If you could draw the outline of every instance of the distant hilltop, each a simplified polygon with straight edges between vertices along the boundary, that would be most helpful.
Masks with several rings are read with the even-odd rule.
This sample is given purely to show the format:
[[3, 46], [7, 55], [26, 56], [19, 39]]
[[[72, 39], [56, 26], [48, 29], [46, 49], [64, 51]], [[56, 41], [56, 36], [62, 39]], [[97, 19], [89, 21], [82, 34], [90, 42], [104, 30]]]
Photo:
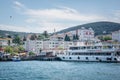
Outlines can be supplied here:
[[0, 30], [0, 37], [7, 37], [9, 34], [11, 37], [15, 35], [20, 35], [18, 36], [23, 37], [31, 33], [21, 32], [10, 31], [4, 30]]
[[109, 34], [114, 31], [120, 30], [120, 23], [110, 22], [104, 21], [100, 21], [102, 22], [95, 22], [81, 25], [71, 27], [57, 32], [58, 33], [64, 33], [75, 30], [80, 29], [82, 28], [80, 27], [91, 28], [95, 31], [95, 35]]
[[[120, 23], [110, 22], [104, 21], [100, 21], [102, 22], [95, 22], [81, 25], [71, 27], [57, 32], [55, 33], [64, 33], [75, 30], [80, 29], [83, 27], [87, 28], [85, 29], [91, 28], [95, 31], [95, 35], [109, 34], [114, 31], [120, 30]], [[22, 37], [27, 35], [30, 34], [34, 34], [34, 33], [19, 32], [9, 31], [4, 30], [0, 30], [0, 36], [13, 35], [17, 34]], [[37, 33], [35, 34], [40, 34], [41, 33]]]

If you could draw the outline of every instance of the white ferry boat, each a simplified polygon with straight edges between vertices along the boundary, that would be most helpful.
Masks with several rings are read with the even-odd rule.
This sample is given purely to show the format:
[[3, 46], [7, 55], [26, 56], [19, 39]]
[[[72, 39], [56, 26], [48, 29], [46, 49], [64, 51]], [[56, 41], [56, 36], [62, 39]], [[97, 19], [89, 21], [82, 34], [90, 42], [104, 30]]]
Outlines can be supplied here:
[[58, 54], [57, 57], [58, 57], [62, 60], [67, 61], [91, 61], [106, 62], [120, 62], [120, 53], [118, 52], [117, 51], [114, 47], [110, 46], [107, 46], [107, 48], [104, 46], [73, 46], [69, 47], [69, 48], [66, 52], [65, 54]]

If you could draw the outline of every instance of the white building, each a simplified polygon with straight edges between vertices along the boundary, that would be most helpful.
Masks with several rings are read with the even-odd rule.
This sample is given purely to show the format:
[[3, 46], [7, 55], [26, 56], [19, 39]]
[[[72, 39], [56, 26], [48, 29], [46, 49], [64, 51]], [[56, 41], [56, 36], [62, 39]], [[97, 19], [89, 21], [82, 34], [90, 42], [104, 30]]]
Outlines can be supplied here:
[[1, 47], [6, 46], [13, 44], [12, 43], [12, 39], [10, 38], [0, 38], [0, 46], [3, 46]]
[[[25, 49], [30, 52], [31, 51], [37, 54], [41, 53], [40, 52], [40, 50], [48, 52], [46, 51], [59, 51], [66, 50], [70, 47], [69, 46], [79, 45], [83, 45], [85, 43], [80, 43], [80, 41], [91, 40], [95, 39], [94, 38], [94, 32], [91, 28], [87, 29], [86, 30], [83, 26], [81, 29], [76, 30], [65, 33], [55, 34], [50, 37], [51, 38], [43, 41], [39, 40], [27, 40], [25, 43]], [[73, 39], [73, 35], [77, 35], [76, 34], [80, 37], [79, 38], [78, 42], [70, 41], [64, 41], [65, 35], [67, 34], [71, 39], [72, 40]]]
[[113, 32], [112, 33], [112, 40], [116, 40], [120, 42], [120, 30]]
[[90, 40], [94, 38], [94, 32], [92, 28], [87, 29], [83, 27], [80, 29], [79, 29], [71, 31], [64, 33], [58, 34], [56, 35], [61, 35], [61, 38], [62, 36], [64, 40], [66, 34], [71, 38], [69, 39], [73, 40], [73, 36], [76, 35], [78, 35], [79, 39], [80, 40], [84, 40], [82, 41], [86, 40]]
[[41, 51], [40, 50], [44, 49], [43, 48], [43, 41], [37, 40], [28, 40], [26, 41], [25, 42], [25, 50], [27, 50], [29, 52], [33, 52], [37, 54]]
[[40, 52], [40, 50], [48, 52], [50, 51], [59, 50], [64, 50], [68, 49], [69, 46], [73, 45], [73, 42], [71, 41], [66, 41], [52, 40], [43, 41], [39, 40], [28, 40], [26, 41], [24, 46], [26, 51], [30, 52], [34, 52], [35, 54], [39, 54]]
[[86, 29], [83, 27], [82, 28], [78, 30], [79, 41], [80, 40], [90, 40], [94, 38], [94, 32], [92, 28]]

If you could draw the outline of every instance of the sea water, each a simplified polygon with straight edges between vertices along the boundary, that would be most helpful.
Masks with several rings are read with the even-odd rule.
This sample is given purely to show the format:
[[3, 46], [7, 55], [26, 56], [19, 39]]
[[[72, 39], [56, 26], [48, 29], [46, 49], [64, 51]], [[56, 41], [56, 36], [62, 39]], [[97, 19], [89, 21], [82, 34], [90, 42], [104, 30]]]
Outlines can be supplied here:
[[22, 61], [20, 62], [0, 62], [0, 80], [120, 80], [120, 63], [110, 63], [92, 62], [73, 62], [55, 61]]

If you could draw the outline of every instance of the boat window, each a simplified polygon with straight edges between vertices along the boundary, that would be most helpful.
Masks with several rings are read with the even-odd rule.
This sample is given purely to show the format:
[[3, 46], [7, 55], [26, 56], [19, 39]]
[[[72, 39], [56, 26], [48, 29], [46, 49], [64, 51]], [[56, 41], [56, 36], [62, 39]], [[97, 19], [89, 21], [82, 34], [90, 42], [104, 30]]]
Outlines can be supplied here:
[[111, 53], [106, 53], [106, 55], [111, 55]]
[[88, 57], [85, 58], [88, 60]]
[[65, 57], [62, 58], [65, 59]]
[[73, 55], [98, 55], [101, 56], [99, 55], [103, 56], [101, 55], [107, 56], [112, 54], [110, 53], [85, 53], [76, 52], [72, 53], [69, 53], [70, 56], [70, 54]]
[[109, 49], [114, 48], [112, 46], [108, 46]]
[[100, 55], [100, 53], [96, 53], [99, 55]]
[[94, 45], [92, 48], [93, 49], [95, 49]]
[[80, 48], [78, 47], [71, 47], [68, 49], [73, 50], [78, 50]]
[[115, 53], [118, 55], [120, 55], [120, 52]]
[[90, 46], [87, 46], [87, 49], [90, 49]]
[[78, 58], [79, 59], [80, 59], [79, 55]]
[[78, 47], [74, 47], [75, 50], [78, 50], [80, 48]]
[[81, 49], [86, 49], [86, 47], [81, 47]]
[[115, 61], [118, 59], [114, 58]]
[[107, 57], [106, 60], [113, 60], [111, 58]]
[[71, 50], [73, 50], [73, 47], [68, 48]]
[[96, 61], [97, 60], [100, 58], [96, 57]]
[[94, 49], [97, 49], [97, 46], [95, 46]]
[[68, 58], [71, 59], [71, 57]]

